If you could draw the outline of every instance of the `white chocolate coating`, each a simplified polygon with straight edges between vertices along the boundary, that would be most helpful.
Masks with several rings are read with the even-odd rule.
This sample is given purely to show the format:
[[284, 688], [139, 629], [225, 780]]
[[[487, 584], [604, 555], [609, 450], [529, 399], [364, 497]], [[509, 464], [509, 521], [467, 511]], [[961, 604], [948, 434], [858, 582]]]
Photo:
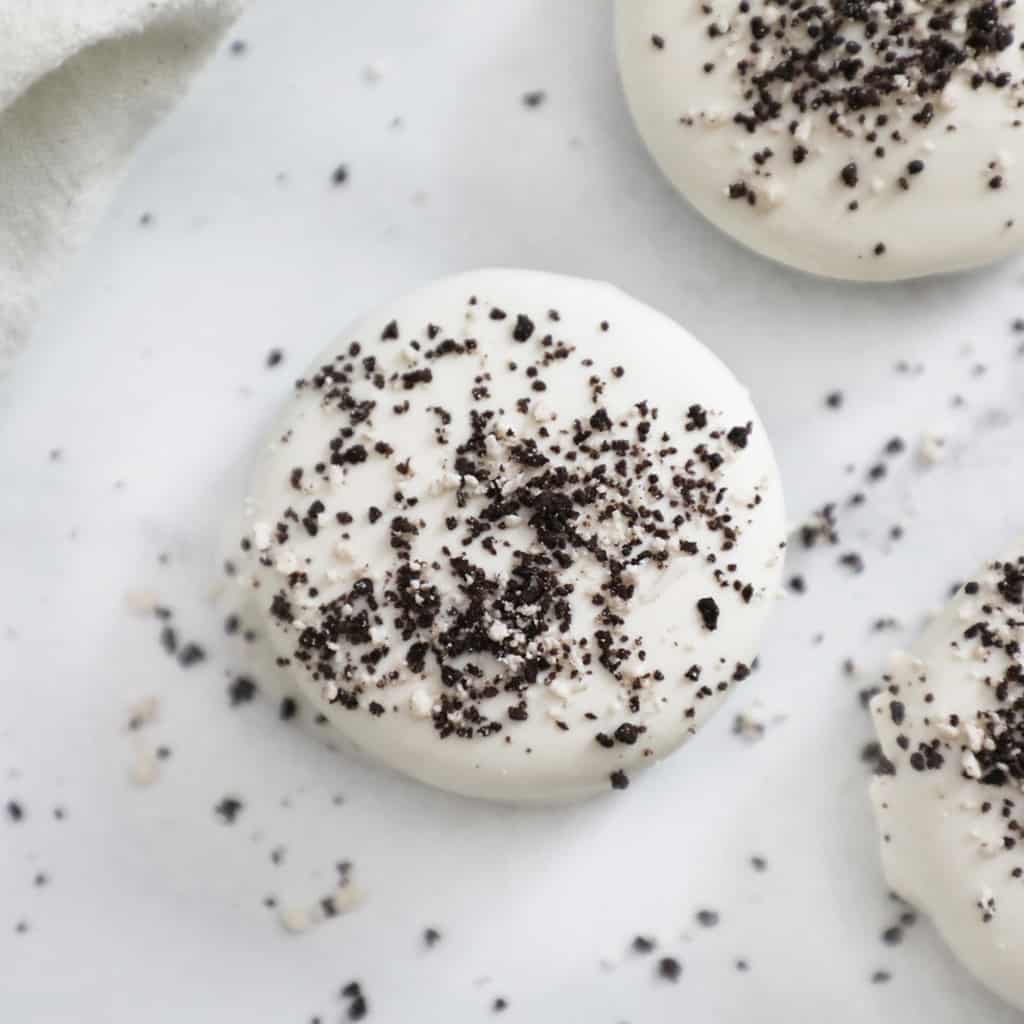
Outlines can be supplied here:
[[744, 389], [711, 353], [672, 321], [605, 284], [519, 270], [483, 270], [437, 281], [352, 325], [301, 382], [256, 466], [248, 509], [249, 586], [291, 680], [350, 742], [407, 775], [458, 793], [501, 800], [567, 800], [627, 785], [629, 773], [670, 753], [703, 723], [748, 670], [778, 587], [784, 532], [781, 486], [768, 440]]
[[882, 840], [882, 854], [887, 880], [895, 891], [930, 916], [954, 953], [978, 978], [1014, 1005], [1024, 1009], [1024, 777], [1020, 752], [1024, 747], [1024, 687], [1020, 647], [1024, 634], [1024, 539], [1003, 559], [988, 566], [962, 589], [923, 633], [916, 655], [895, 654], [885, 689], [871, 703], [872, 714], [885, 757], [892, 763], [893, 773], [875, 776], [872, 796]]
[[[864, 18], [838, 17], [837, 44], [815, 54], [807, 26], [822, 27], [822, 19], [800, 20], [786, 0], [617, 0], [617, 44], [620, 72], [633, 118], [652, 155], [673, 184], [709, 221], [757, 252], [814, 274], [858, 280], [891, 280], [959, 270], [990, 262], [1018, 249], [1024, 241], [1024, 167], [1022, 6], [988, 8], [984, 3], [904, 3], [896, 32], [884, 4], [859, 5]], [[839, 0], [822, 0], [829, 21], [835, 18]], [[890, 53], [906, 60], [899, 69], [885, 59]], [[948, 15], [948, 22], [936, 28], [933, 18]], [[804, 71], [813, 65], [820, 82]]]

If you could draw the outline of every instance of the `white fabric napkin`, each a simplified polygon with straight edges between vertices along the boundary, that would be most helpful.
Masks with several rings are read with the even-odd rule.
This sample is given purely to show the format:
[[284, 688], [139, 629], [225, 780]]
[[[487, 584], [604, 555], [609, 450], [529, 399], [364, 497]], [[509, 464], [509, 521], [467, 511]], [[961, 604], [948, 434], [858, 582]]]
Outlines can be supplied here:
[[0, 373], [27, 340], [42, 292], [54, 277], [66, 255], [81, 242], [99, 218], [135, 145], [182, 93], [238, 13], [242, 0], [0, 0]]

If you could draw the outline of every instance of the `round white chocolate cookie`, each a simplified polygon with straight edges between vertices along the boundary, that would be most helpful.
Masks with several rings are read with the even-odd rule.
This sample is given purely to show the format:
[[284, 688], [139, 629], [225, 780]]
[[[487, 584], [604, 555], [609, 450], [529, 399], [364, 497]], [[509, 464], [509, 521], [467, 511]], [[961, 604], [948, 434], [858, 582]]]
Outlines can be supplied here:
[[619, 66], [629, 106], [644, 141], [670, 181], [711, 222], [757, 252], [814, 274], [859, 280], [891, 280], [964, 269], [1003, 257], [1024, 243], [1023, 31], [1024, 7], [987, 1], [874, 4], [861, 0], [825, 0], [813, 5], [793, 0], [617, 0], [617, 42]]
[[715, 356], [672, 321], [606, 284], [503, 268], [467, 273], [433, 283], [352, 325], [303, 377], [257, 464], [247, 507], [247, 580], [283, 667], [334, 728], [361, 749], [409, 776], [460, 793], [493, 799], [559, 801], [626, 786], [633, 771], [666, 755], [692, 734], [749, 672], [778, 586], [785, 539], [780, 481], [768, 440], [745, 390]]
[[895, 654], [882, 691], [872, 702], [871, 709], [884, 756], [872, 788], [887, 881], [896, 892], [930, 916], [954, 953], [978, 978], [1010, 1002], [1024, 1010], [1024, 668], [1020, 643], [1024, 636], [1024, 538], [1004, 559], [991, 563], [961, 589], [923, 634], [915, 655]]

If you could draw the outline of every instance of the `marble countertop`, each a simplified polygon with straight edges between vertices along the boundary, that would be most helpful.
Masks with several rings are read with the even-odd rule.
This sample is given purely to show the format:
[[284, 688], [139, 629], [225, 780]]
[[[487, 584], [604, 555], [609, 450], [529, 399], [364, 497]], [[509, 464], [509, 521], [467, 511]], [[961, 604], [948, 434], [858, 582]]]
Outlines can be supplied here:
[[[902, 913], [882, 881], [860, 752], [871, 733], [857, 693], [876, 682], [888, 650], [906, 644], [949, 589], [1020, 530], [1024, 450], [1024, 362], [1011, 321], [1024, 312], [1021, 264], [893, 287], [860, 287], [802, 277], [745, 253], [698, 218], [665, 184], [635, 137], [615, 78], [609, 4], [532, 0], [346, 3], [306, 0], [301, 9], [267, 0], [255, 5], [184, 104], [145, 144], [100, 231], [54, 295], [34, 343], [0, 384], [0, 803], [17, 802], [23, 820], [0, 819], [0, 1018], [14, 1022], [304, 1022], [345, 1020], [341, 986], [358, 979], [374, 1022], [490, 1020], [500, 998], [509, 1022], [829, 1021], [1009, 1022], [1020, 1018], [972, 983], [923, 921], [890, 946], [880, 936]], [[226, 531], [240, 501], [248, 456], [293, 378], [347, 320], [428, 278], [480, 265], [518, 265], [607, 279], [679, 320], [720, 354], [751, 390], [779, 454], [794, 526], [827, 502], [837, 502], [840, 542], [791, 551], [788, 574], [804, 577], [807, 592], [782, 601], [758, 671], [695, 742], [622, 793], [570, 808], [514, 809], [450, 798], [331, 752], [279, 718], [264, 668], [241, 637], [223, 631], [233, 600], [220, 581]], [[357, 909], [297, 936], [284, 933], [273, 907], [312, 905], [332, 887], [345, 860], [366, 899]], [[207, 657], [187, 670], [161, 649], [162, 622], [129, 606], [146, 595], [171, 611], [179, 640], [201, 644]], [[232, 708], [226, 690], [239, 673], [254, 678], [264, 696]], [[153, 696], [160, 712], [142, 731], [125, 729], [133, 707]], [[152, 785], [132, 780], [148, 757], [165, 745]], [[677, 984], [656, 976], [662, 955], [683, 963]], [[244, 804], [231, 826], [214, 809], [227, 795]], [[937, 435], [946, 456], [932, 465], [921, 453]], [[658, 942], [651, 955], [630, 951], [638, 934]], [[838, 563], [850, 551], [864, 558], [860, 574]], [[903, 454], [882, 457], [892, 436], [907, 442]], [[701, 909], [718, 913], [714, 928], [697, 922]], [[425, 949], [426, 927], [442, 938]]]

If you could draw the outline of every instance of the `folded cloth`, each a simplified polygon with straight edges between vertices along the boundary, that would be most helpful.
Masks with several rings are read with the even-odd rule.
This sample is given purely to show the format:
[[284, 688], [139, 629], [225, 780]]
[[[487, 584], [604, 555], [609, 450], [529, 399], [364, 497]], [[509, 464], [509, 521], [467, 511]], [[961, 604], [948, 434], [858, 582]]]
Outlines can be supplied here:
[[242, 0], [0, 0], [0, 373], [28, 337], [43, 289], [52, 281], [64, 257], [81, 242], [99, 218], [133, 150], [148, 129], [171, 108], [238, 13]]

